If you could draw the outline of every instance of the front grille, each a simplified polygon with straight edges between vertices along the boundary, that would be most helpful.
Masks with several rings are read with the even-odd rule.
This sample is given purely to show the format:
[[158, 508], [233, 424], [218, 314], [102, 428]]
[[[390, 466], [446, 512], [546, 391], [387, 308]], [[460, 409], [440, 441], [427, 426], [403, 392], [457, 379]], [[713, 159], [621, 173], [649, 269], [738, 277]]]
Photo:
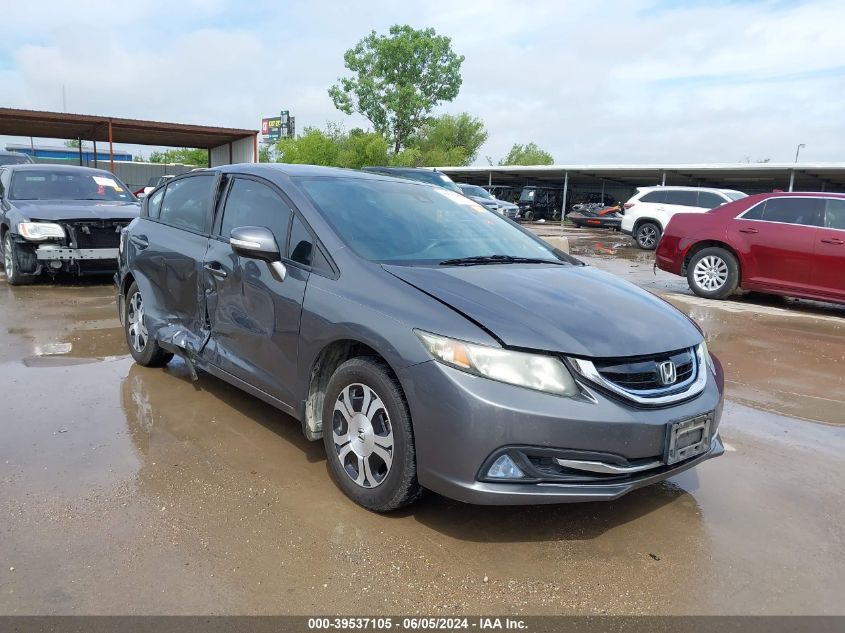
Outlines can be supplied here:
[[119, 247], [120, 231], [127, 223], [103, 221], [101, 222], [80, 222], [66, 225], [68, 232], [76, 248], [83, 249], [110, 249]]
[[[667, 392], [684, 385], [694, 378], [696, 370], [695, 349], [687, 349], [651, 357], [640, 357], [632, 359], [617, 359], [594, 361], [594, 365], [602, 378], [626, 391], [639, 392], [650, 392], [654, 391]], [[670, 382], [666, 382], [661, 378], [660, 365], [668, 361], [673, 362], [675, 370], [675, 378]]]

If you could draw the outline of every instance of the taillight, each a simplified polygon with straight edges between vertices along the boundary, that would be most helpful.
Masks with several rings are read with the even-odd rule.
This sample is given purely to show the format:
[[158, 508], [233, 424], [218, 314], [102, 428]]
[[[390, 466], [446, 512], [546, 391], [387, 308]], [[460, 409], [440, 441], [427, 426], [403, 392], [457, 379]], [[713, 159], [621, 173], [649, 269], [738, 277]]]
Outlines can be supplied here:
[[623, 206], [626, 210], [631, 208], [636, 204], [632, 202], [628, 202], [623, 205]]

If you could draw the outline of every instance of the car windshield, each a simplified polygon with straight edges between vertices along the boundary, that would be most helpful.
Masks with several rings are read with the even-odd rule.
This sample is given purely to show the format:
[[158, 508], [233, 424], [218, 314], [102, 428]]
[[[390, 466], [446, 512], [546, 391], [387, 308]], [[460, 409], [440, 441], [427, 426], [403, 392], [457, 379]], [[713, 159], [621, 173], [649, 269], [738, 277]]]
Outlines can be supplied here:
[[9, 198], [20, 200], [94, 200], [117, 201], [132, 201], [136, 199], [123, 183], [110, 173], [93, 173], [82, 171], [54, 170], [48, 169], [19, 171], [13, 175]]
[[524, 202], [527, 201], [533, 201], [537, 190], [531, 189], [523, 189], [520, 195], [519, 200]]
[[464, 184], [459, 185], [461, 190], [465, 195], [470, 196], [479, 197], [487, 199], [494, 199], [494, 196], [486, 190], [479, 186]]
[[0, 165], [26, 164], [30, 162], [27, 156], [23, 155], [7, 154], [0, 154]]
[[386, 263], [419, 264], [436, 264], [445, 260], [496, 255], [560, 261], [551, 248], [521, 229], [466, 197], [441, 188], [409, 183], [351, 178], [303, 178], [298, 180], [314, 204], [343, 240], [360, 256], [371, 261]]
[[725, 191], [723, 192], [730, 200], [735, 201], [747, 197], [747, 194], [740, 192]]

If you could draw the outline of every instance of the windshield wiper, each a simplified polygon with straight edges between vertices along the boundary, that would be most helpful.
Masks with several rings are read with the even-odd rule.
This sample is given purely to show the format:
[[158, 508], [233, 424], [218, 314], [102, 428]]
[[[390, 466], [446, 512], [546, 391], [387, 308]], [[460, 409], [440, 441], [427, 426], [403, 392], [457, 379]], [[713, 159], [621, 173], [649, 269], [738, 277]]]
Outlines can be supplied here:
[[522, 257], [518, 257], [507, 255], [490, 255], [486, 256], [476, 256], [460, 258], [448, 259], [441, 261], [438, 265], [445, 266], [451, 265], [462, 266], [482, 265], [491, 264], [546, 264], [565, 265], [564, 261], [538, 258]]

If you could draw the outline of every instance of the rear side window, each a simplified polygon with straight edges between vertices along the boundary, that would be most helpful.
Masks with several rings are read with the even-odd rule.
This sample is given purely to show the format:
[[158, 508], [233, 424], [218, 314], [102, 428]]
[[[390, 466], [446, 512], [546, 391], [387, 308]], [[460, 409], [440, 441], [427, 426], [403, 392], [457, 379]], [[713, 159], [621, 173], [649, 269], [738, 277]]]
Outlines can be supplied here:
[[826, 202], [824, 226], [827, 228], [831, 228], [845, 230], [845, 200], [841, 199], [828, 199]]
[[698, 206], [697, 203], [698, 191], [671, 190], [666, 192], [667, 194], [666, 199], [666, 203], [676, 205], [693, 207]]
[[708, 209], [713, 209], [727, 202], [720, 196], [712, 192], [700, 191], [698, 194], [698, 199], [697, 206]]
[[147, 202], [147, 216], [158, 220], [165, 189], [161, 188], [148, 197]]
[[664, 203], [666, 200], [666, 190], [657, 190], [646, 193], [644, 196], [640, 198], [640, 202], [655, 203]]
[[280, 248], [283, 252], [286, 242], [289, 223], [292, 211], [282, 198], [270, 187], [254, 180], [235, 178], [226, 200], [220, 232], [220, 236], [228, 239], [233, 229], [245, 226], [257, 226], [269, 228], [273, 233]]
[[819, 226], [822, 212], [824, 208], [825, 200], [821, 198], [805, 198], [791, 197], [789, 198], [770, 198], [743, 215], [743, 219], [758, 220], [790, 224], [814, 226]]
[[209, 205], [215, 177], [210, 175], [200, 175], [172, 181], [166, 188], [159, 212], [159, 220], [177, 227], [204, 233], [208, 230]]

